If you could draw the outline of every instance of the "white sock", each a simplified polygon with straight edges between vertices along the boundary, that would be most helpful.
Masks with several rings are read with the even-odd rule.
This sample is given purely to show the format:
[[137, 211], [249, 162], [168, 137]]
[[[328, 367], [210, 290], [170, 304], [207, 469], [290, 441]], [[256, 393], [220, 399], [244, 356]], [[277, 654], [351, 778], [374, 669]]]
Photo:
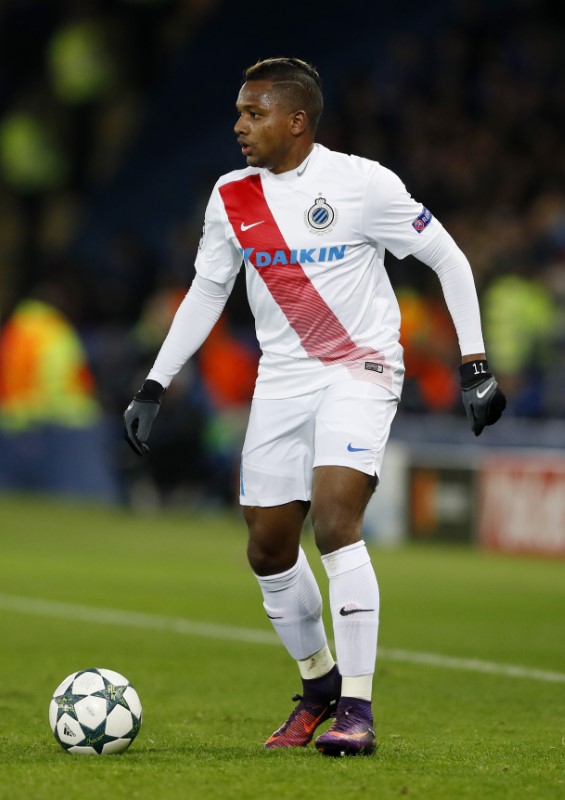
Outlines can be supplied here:
[[322, 596], [304, 551], [300, 547], [297, 563], [289, 570], [276, 575], [266, 576], [256, 576], [263, 595], [264, 607], [277, 633], [291, 656], [298, 661], [303, 661], [322, 651], [327, 642], [322, 619]]
[[343, 679], [342, 695], [358, 697], [367, 700], [371, 700], [372, 676], [375, 669], [379, 615], [379, 591], [376, 577], [364, 542], [360, 541], [323, 556], [322, 560], [329, 579], [329, 591], [338, 667]]
[[372, 692], [373, 674], [357, 676], [348, 676], [342, 677], [341, 693], [343, 697], [350, 697], [359, 698], [370, 702], [372, 697]]
[[315, 653], [310, 657], [304, 660], [299, 660], [298, 663], [301, 678], [310, 680], [322, 677], [329, 673], [334, 666], [335, 662], [327, 643], [321, 650]]

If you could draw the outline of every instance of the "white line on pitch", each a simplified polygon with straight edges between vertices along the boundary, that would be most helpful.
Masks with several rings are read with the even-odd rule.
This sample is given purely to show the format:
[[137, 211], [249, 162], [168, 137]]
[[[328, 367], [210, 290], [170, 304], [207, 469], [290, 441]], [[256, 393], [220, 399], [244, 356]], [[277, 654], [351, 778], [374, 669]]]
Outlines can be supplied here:
[[[221, 640], [228, 640], [266, 645], [280, 645], [280, 641], [274, 633], [246, 628], [193, 621], [183, 618], [171, 617], [132, 611], [95, 607], [43, 599], [10, 595], [0, 593], [0, 610], [62, 619], [114, 625], [151, 630], [166, 631]], [[438, 654], [379, 647], [379, 657], [384, 660], [484, 673], [554, 683], [565, 683], [565, 673], [548, 671], [515, 665], [509, 665], [475, 659], [456, 658]]]

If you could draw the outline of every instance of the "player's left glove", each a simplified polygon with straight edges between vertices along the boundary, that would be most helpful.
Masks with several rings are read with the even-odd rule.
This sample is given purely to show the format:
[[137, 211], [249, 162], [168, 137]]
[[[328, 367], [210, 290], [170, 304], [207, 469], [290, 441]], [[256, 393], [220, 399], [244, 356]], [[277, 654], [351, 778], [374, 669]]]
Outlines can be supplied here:
[[472, 430], [476, 437], [480, 435], [485, 426], [491, 425], [498, 421], [506, 406], [506, 398], [489, 369], [487, 360], [476, 360], [478, 361], [464, 363], [459, 367], [464, 408]]
[[160, 406], [160, 399], [165, 390], [156, 380], [146, 380], [141, 388], [136, 394], [124, 413], [124, 435], [127, 442], [137, 455], [142, 456], [151, 452], [146, 442], [149, 437], [150, 430], [153, 422], [158, 413]]

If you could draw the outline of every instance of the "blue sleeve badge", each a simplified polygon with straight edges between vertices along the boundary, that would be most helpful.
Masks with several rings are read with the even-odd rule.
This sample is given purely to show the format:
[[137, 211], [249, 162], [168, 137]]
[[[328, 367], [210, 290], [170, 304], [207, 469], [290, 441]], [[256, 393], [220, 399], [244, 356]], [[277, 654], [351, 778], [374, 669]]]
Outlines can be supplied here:
[[423, 207], [422, 212], [413, 220], [412, 225], [417, 233], [421, 233], [430, 222], [433, 218], [433, 216], [427, 208]]

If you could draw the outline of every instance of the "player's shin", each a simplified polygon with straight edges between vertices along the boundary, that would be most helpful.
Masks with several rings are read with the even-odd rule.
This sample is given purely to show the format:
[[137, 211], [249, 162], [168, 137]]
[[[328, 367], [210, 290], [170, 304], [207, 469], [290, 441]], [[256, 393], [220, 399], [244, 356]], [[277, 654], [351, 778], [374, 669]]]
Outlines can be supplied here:
[[360, 541], [323, 556], [322, 560], [329, 579], [329, 591], [338, 667], [342, 677], [342, 696], [370, 701], [372, 694], [372, 679], [375, 668], [379, 618], [379, 588], [373, 567], [364, 542]]
[[[327, 645], [322, 618], [322, 599], [318, 585], [302, 548], [300, 548], [298, 560], [292, 568], [282, 573], [269, 576], [256, 576], [262, 592], [265, 611], [282, 642], [291, 656], [298, 662], [307, 662], [314, 654], [325, 653], [324, 649]], [[329, 663], [327, 656], [316, 658], [316, 664], [327, 671], [333, 667], [333, 657]], [[304, 664], [300, 671], [308, 670]], [[311, 673], [308, 677], [319, 677]]]
[[376, 658], [379, 610], [379, 592], [376, 577], [364, 542], [359, 542], [335, 551], [322, 557], [330, 585], [330, 600], [339, 670], [342, 674], [342, 694], [336, 710], [335, 720], [327, 731], [317, 738], [315, 743], [318, 751], [327, 756], [343, 756], [370, 755], [376, 750], [376, 736], [373, 727], [373, 716], [371, 703], [372, 681]]

